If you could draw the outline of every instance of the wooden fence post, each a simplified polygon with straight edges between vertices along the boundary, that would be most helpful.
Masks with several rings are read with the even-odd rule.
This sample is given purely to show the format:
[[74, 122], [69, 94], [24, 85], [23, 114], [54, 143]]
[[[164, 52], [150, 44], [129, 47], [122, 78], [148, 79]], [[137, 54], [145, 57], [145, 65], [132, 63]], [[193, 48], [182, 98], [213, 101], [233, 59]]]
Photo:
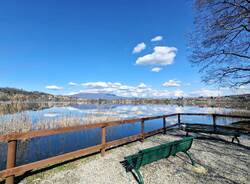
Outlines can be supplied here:
[[178, 113], [178, 114], [178, 127], [179, 129], [181, 124], [180, 113]]
[[[16, 156], [16, 152], [17, 140], [10, 140], [12, 141], [8, 141], [7, 155], [7, 159], [6, 168], [9, 169], [15, 167]], [[14, 184], [14, 176], [10, 176], [6, 178], [6, 184]]]
[[106, 127], [104, 127], [106, 126], [102, 127], [102, 145], [101, 152], [101, 156], [104, 156], [105, 155], [106, 143]]
[[141, 142], [143, 142], [145, 137], [144, 132], [144, 119], [141, 119]]
[[212, 114], [213, 120], [213, 126], [215, 132], [216, 130], [216, 114]]
[[163, 133], [166, 134], [166, 117], [163, 117]]

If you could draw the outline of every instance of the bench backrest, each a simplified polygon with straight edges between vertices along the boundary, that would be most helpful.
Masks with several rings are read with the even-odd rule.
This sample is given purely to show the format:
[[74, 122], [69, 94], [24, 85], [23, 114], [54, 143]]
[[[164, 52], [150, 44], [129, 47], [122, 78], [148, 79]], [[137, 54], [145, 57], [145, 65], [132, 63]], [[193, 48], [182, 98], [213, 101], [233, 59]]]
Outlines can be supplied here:
[[182, 140], [175, 141], [172, 143], [171, 154], [173, 156], [174, 156], [179, 152], [185, 152], [189, 150], [191, 148], [193, 140], [193, 137], [185, 137], [187, 138], [183, 138]]
[[166, 158], [172, 155], [173, 156], [174, 156], [179, 152], [183, 152], [187, 151], [191, 148], [193, 140], [193, 137], [186, 137], [181, 140], [171, 142], [167, 143], [157, 146], [139, 151], [139, 153], [137, 154], [126, 157], [125, 158], [130, 164], [133, 168], [138, 169], [142, 166], [164, 158]]

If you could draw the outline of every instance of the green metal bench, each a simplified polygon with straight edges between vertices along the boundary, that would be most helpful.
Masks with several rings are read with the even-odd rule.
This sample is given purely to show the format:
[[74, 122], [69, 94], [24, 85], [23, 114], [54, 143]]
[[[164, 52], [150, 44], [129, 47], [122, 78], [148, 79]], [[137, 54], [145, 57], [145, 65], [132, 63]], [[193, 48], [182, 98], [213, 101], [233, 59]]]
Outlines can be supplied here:
[[175, 156], [178, 152], [182, 152], [186, 154], [190, 159], [192, 163], [192, 165], [194, 165], [194, 161], [193, 160], [187, 151], [191, 148], [193, 140], [193, 137], [189, 136], [191, 137], [186, 137], [180, 140], [175, 141], [167, 143], [161, 145], [146, 149], [140, 151], [136, 154], [125, 157], [123, 163], [126, 169], [126, 172], [132, 172], [136, 178], [139, 184], [144, 184], [143, 178], [139, 171], [140, 167], [153, 162], [164, 158], [168, 158], [170, 156]]

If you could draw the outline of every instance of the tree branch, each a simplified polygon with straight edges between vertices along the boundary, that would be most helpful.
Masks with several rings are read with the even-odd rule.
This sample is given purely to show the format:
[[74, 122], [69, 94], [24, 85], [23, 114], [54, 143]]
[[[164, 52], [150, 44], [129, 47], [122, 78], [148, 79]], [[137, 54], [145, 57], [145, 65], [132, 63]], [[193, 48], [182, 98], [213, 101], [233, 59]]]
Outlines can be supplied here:
[[224, 50], [222, 50], [222, 54], [228, 55], [232, 55], [238, 57], [248, 59], [250, 59], [250, 56], [239, 54], [231, 52], [227, 52]]

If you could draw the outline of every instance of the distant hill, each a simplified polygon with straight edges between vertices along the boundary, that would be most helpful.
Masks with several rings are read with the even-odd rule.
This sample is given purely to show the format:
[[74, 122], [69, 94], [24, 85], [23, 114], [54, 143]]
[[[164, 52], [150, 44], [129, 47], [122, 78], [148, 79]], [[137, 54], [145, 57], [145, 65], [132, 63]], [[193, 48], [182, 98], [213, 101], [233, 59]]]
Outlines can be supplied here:
[[67, 101], [71, 100], [71, 98], [66, 96], [58, 96], [42, 92], [34, 91], [28, 91], [21, 89], [12, 88], [6, 87], [8, 88], [0, 88], [0, 101], [4, 101], [21, 102], [39, 102], [56, 101]]
[[70, 96], [73, 97], [77, 98], [92, 99], [100, 99], [111, 100], [126, 99], [125, 97], [121, 97], [113, 94], [103, 93], [80, 93]]
[[31, 91], [27, 91], [22, 89], [12, 88], [7, 87], [5, 88], [1, 88], [0, 86], [0, 93], [4, 94], [13, 95], [18, 95], [16, 94], [22, 95], [20, 94], [27, 95], [49, 95], [51, 94], [43, 93], [45, 92]]
[[42, 100], [47, 99], [49, 100], [54, 98], [54, 95], [49, 94], [41, 92], [33, 91], [32, 92], [23, 90], [22, 89], [10, 88], [0, 88], [0, 101], [26, 101], [31, 99]]
[[104, 93], [80, 93], [73, 95], [70, 96], [54, 95], [42, 92], [34, 91], [26, 91], [22, 89], [11, 88], [7, 87], [8, 88], [0, 88], [0, 101], [5, 101], [34, 102], [45, 102], [49, 101], [56, 102], [60, 102], [69, 101], [73, 102], [74, 101], [86, 103], [92, 103], [98, 102], [99, 99], [107, 101], [110, 100], [110, 101], [117, 100], [126, 100], [130, 98], [126, 98], [122, 97], [112, 94]]

